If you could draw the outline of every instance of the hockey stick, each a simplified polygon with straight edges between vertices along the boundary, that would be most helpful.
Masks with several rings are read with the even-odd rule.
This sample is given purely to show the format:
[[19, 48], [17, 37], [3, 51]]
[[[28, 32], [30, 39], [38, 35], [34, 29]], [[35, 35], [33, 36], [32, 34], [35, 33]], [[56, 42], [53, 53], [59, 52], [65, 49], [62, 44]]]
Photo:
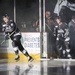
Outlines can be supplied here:
[[2, 44], [6, 41], [4, 40], [3, 40], [0, 45], [1, 47], [2, 45]]
[[45, 23], [49, 30], [52, 32], [52, 31], [48, 24], [46, 23]]
[[10, 34], [9, 35], [8, 37], [10, 38], [10, 36], [11, 36], [15, 33], [16, 29]]
[[[9, 39], [11, 35], [12, 36], [16, 30], [14, 30], [9, 36], [8, 34]], [[1, 47], [2, 45], [6, 40], [3, 40], [0, 45]]]

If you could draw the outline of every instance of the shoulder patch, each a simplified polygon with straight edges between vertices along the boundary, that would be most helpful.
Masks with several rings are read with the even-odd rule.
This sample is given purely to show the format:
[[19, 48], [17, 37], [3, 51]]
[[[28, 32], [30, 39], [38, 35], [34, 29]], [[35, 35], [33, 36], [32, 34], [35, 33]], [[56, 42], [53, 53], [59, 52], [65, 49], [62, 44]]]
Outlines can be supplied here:
[[4, 24], [2, 26], [4, 27], [8, 25]]

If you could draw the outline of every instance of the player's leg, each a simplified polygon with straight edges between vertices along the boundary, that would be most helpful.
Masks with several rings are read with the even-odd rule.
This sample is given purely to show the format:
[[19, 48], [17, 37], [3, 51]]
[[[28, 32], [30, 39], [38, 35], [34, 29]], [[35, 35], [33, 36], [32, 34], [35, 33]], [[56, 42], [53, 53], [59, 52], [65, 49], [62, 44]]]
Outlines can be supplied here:
[[14, 39], [16, 43], [17, 46], [22, 53], [27, 57], [28, 57], [28, 61], [32, 61], [33, 59], [29, 54], [27, 51], [28, 50], [25, 50], [21, 43], [20, 38], [22, 37], [19, 35], [17, 36], [15, 36]]
[[14, 41], [13, 40], [12, 44], [14, 51], [16, 55], [15, 59], [16, 61], [20, 59], [19, 53], [18, 49], [19, 50], [16, 42]]
[[29, 54], [27, 51], [28, 50], [25, 50], [21, 43], [21, 41], [18, 41], [18, 47], [21, 52], [27, 57], [28, 57], [28, 61], [33, 61], [33, 59]]

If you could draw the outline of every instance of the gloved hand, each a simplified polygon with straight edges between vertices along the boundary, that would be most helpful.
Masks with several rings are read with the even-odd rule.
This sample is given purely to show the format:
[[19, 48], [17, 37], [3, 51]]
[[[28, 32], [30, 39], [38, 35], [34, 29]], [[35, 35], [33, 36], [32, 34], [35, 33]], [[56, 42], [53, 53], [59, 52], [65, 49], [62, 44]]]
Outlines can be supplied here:
[[7, 33], [5, 36], [5, 40], [8, 40], [9, 39], [9, 35]]

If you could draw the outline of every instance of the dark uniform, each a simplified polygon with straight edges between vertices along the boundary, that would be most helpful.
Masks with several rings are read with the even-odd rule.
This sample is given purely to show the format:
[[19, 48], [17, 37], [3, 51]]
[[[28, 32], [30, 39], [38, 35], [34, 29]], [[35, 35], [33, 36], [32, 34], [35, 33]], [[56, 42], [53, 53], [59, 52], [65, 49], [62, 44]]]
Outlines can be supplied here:
[[63, 23], [60, 25], [55, 26], [56, 30], [56, 42], [57, 50], [58, 50], [62, 53], [58, 56], [60, 56], [60, 58], [63, 58], [65, 54], [66, 50], [65, 41], [65, 36], [64, 35], [66, 31], [65, 30], [67, 26], [65, 23]]
[[72, 58], [75, 58], [75, 22], [71, 21], [69, 23], [69, 30], [70, 38], [70, 42], [71, 54]]
[[56, 49], [56, 42], [55, 44], [56, 40], [54, 34], [54, 30], [55, 24], [53, 18], [48, 19], [47, 17], [46, 19], [46, 24], [45, 22], [46, 26], [46, 31], [48, 35], [48, 57], [51, 58], [52, 57], [53, 58], [58, 56], [58, 53]]
[[[19, 55], [19, 51], [17, 50], [20, 50], [23, 54], [29, 58], [28, 61], [31, 61], [32, 59], [32, 58], [28, 53], [23, 47], [20, 40], [22, 36], [21, 35], [20, 30], [19, 30], [14, 22], [15, 21], [9, 20], [6, 24], [5, 22], [3, 23], [2, 24], [2, 30], [5, 34], [5, 40], [11, 39], [12, 41], [12, 45], [14, 49], [15, 53], [17, 57], [14, 59], [17, 60], [20, 58]], [[4, 17], [8, 19], [7, 16], [4, 16]]]

